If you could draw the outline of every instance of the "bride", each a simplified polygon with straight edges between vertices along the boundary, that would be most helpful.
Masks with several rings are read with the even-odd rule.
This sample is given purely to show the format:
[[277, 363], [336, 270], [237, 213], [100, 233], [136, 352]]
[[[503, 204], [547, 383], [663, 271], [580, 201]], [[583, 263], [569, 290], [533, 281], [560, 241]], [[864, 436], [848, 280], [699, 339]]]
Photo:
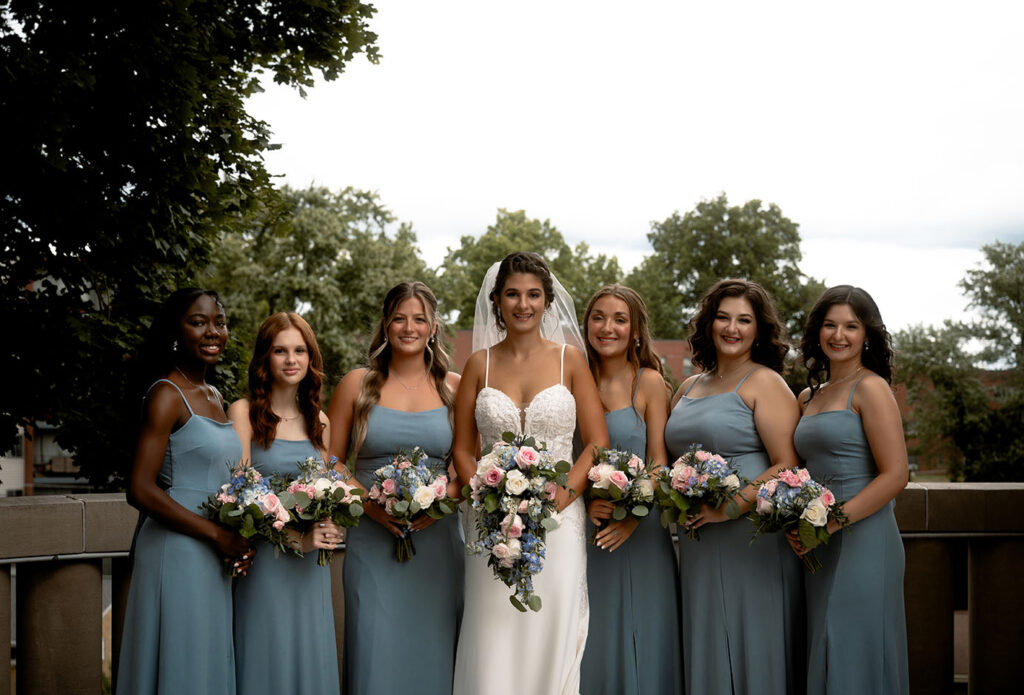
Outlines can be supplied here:
[[[481, 445], [487, 450], [508, 431], [530, 435], [546, 445], [556, 460], [571, 460], [574, 428], [578, 425], [585, 447], [569, 473], [569, 488], [557, 491], [562, 526], [548, 533], [545, 566], [533, 583], [544, 604], [539, 612], [520, 613], [509, 603], [511, 589], [495, 578], [484, 556], [467, 557], [465, 577], [465, 605], [455, 666], [454, 695], [517, 692], [559, 695], [575, 695], [579, 692], [580, 666], [588, 630], [584, 507], [581, 499], [595, 446], [607, 447], [608, 441], [599, 395], [585, 360], [572, 301], [537, 253], [515, 252], [492, 266], [486, 275], [478, 297], [474, 328], [474, 353], [467, 362], [456, 397], [454, 461], [460, 479], [466, 483], [475, 472]], [[477, 537], [472, 519], [467, 527], [467, 540]]]

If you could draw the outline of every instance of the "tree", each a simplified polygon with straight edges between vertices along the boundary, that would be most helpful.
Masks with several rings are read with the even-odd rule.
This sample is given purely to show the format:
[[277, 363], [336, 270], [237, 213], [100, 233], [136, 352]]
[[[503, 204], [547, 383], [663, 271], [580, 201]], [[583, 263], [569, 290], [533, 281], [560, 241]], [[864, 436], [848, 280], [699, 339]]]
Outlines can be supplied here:
[[780, 315], [786, 323], [791, 336], [800, 336], [809, 308], [825, 288], [821, 282], [804, 274], [798, 266], [801, 259], [798, 225], [785, 217], [775, 204], [765, 206], [758, 200], [752, 200], [741, 206], [729, 206], [726, 195], [722, 194], [716, 198], [699, 202], [694, 210], [683, 215], [676, 212], [662, 222], [654, 222], [648, 237], [654, 250], [627, 278], [626, 283], [644, 295], [650, 312], [652, 333], [658, 338], [686, 338], [688, 320], [695, 314], [702, 294], [717, 281], [724, 278], [743, 278], [760, 283], [775, 300]]
[[0, 108], [10, 137], [5, 147], [0, 215], [0, 309], [9, 340], [4, 355], [12, 376], [0, 397], [0, 450], [13, 443], [17, 424], [48, 420], [61, 426], [60, 444], [75, 451], [76, 461], [94, 482], [105, 482], [112, 468], [124, 471], [139, 406], [134, 397], [124, 408], [126, 363], [160, 298], [205, 265], [215, 234], [239, 223], [271, 190], [261, 154], [271, 147], [267, 125], [246, 113], [245, 99], [259, 89], [259, 73], [270, 70], [276, 82], [300, 88], [313, 84], [314, 70], [330, 81], [361, 51], [376, 62], [375, 36], [366, 25], [374, 10], [369, 4], [347, 1], [221, 0], [199, 3], [158, 2], [40, 3], [0, 0]]
[[215, 250], [206, 283], [219, 289], [228, 306], [231, 327], [234, 363], [241, 385], [259, 324], [270, 314], [280, 311], [298, 311], [311, 323], [324, 356], [326, 369], [332, 381], [365, 361], [370, 337], [379, 319], [383, 296], [397, 281], [420, 280], [431, 284], [435, 278], [418, 253], [415, 234], [407, 223], [392, 231], [395, 219], [374, 193], [347, 188], [336, 194], [322, 187], [303, 190], [283, 189], [279, 204], [265, 206], [259, 215], [252, 218], [241, 234], [223, 234]]
[[562, 235], [548, 220], [529, 219], [523, 210], [511, 212], [499, 208], [496, 221], [479, 237], [463, 236], [457, 249], [450, 248], [440, 268], [437, 291], [450, 324], [457, 329], [472, 328], [477, 294], [487, 269], [495, 262], [515, 251], [532, 251], [541, 255], [547, 260], [552, 271], [573, 298], [578, 319], [582, 319], [586, 302], [595, 291], [605, 284], [620, 281], [622, 274], [616, 258], [602, 255], [591, 256], [587, 243], [581, 242], [571, 249]]
[[1024, 243], [1015, 246], [997, 242], [982, 248], [989, 267], [969, 270], [960, 284], [982, 317], [974, 323], [946, 321], [941, 328], [919, 326], [896, 333], [895, 340], [898, 350], [898, 381], [906, 385], [913, 410], [908, 426], [908, 439], [917, 440], [911, 451], [921, 458], [948, 467], [953, 478], [977, 481], [1024, 481], [1024, 364], [1021, 360], [1021, 338], [1024, 325]]

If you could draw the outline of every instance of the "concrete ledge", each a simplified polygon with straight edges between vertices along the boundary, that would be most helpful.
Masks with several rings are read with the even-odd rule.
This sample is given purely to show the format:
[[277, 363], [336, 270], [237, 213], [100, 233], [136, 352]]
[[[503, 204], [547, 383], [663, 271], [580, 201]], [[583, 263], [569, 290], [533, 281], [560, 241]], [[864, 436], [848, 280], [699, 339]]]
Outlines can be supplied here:
[[0, 559], [37, 556], [48, 556], [80, 553], [84, 551], [84, 527], [82, 502], [63, 496], [32, 496], [0, 499], [0, 546]]
[[922, 484], [910, 482], [897, 497], [895, 501], [894, 512], [897, 522], [901, 531], [927, 531], [928, 509], [928, 495], [927, 488]]
[[78, 495], [73, 498], [84, 504], [85, 516], [85, 553], [100, 553], [125, 551], [129, 549], [137, 522], [139, 513], [136, 509], [127, 504], [123, 493], [110, 493], [106, 494]]

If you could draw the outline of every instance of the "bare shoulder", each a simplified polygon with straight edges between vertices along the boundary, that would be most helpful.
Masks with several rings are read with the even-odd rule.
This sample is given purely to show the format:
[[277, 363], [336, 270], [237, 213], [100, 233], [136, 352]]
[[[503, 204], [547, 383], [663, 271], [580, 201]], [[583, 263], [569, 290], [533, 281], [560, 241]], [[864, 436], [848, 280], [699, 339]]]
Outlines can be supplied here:
[[[580, 368], [590, 371], [585, 357], [581, 351], [574, 346], [569, 345], [565, 345], [564, 355], [565, 365], [575, 369]], [[562, 347], [556, 343], [553, 343], [556, 350], [560, 352]]]
[[798, 403], [802, 411], [805, 409], [810, 400], [811, 396], [811, 391], [810, 387], [808, 387], [803, 389], [800, 393], [797, 398]]
[[457, 390], [461, 381], [461, 375], [455, 372], [449, 371], [446, 376], [446, 382], [453, 391]]
[[364, 367], [352, 370], [345, 374], [339, 383], [337, 389], [345, 393], [358, 393], [361, 387], [363, 381], [369, 369]]
[[852, 406], [858, 410], [865, 406], [869, 408], [873, 406], [890, 405], [895, 404], [895, 397], [889, 383], [875, 373], [871, 372], [860, 380], [854, 388], [853, 401]]
[[227, 409], [227, 414], [230, 420], [234, 420], [242, 418], [248, 418], [250, 407], [250, 402], [244, 398], [234, 401]]
[[638, 387], [639, 391], [649, 397], [668, 398], [668, 388], [665, 379], [657, 370], [651, 369], [645, 369], [639, 374], [638, 383]]
[[151, 386], [144, 399], [144, 408], [148, 420], [164, 420], [169, 418], [176, 420], [186, 413], [184, 397], [177, 387], [168, 381], [159, 381]]
[[765, 367], [756, 369], [749, 377], [743, 386], [745, 386], [749, 384], [759, 391], [763, 391], [774, 395], [784, 393], [793, 398], [792, 392], [782, 375], [770, 368]]

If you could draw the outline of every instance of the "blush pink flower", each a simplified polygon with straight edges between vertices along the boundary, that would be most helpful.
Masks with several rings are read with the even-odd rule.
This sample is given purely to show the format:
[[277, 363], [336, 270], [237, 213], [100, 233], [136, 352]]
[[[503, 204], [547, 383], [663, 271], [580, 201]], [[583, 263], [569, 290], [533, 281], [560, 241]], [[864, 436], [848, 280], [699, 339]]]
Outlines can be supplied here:
[[809, 472], [806, 468], [799, 468], [795, 470], [799, 479], [803, 484], [811, 480], [811, 476]]
[[283, 509], [280, 501], [276, 494], [272, 493], [268, 493], [263, 498], [263, 508], [266, 513], [278, 516], [278, 510]]
[[397, 486], [393, 479], [385, 479], [381, 484], [382, 490], [384, 494], [389, 496], [394, 494], [396, 492]]
[[557, 488], [556, 484], [552, 482], [548, 482], [545, 487], [547, 499], [552, 500], [556, 499], [557, 493]]
[[756, 503], [756, 512], [761, 515], [769, 515], [772, 511], [772, 504], [767, 500], [763, 498], [759, 497]]
[[824, 503], [828, 508], [835, 504], [835, 498], [833, 493], [829, 489], [824, 489], [821, 498]]
[[504, 477], [504, 471], [498, 468], [491, 468], [484, 474], [484, 481], [488, 486], [495, 487], [499, 484]]
[[217, 495], [217, 501], [223, 504], [236, 502], [236, 498], [232, 495], [227, 494], [222, 492]]
[[766, 491], [769, 496], [773, 496], [777, 490], [778, 480], [774, 479], [770, 479], [770, 480], [763, 484]]
[[713, 457], [711, 453], [701, 450], [695, 451], [695, 457], [697, 461], [701, 462], [705, 462], [709, 460]]
[[540, 455], [533, 447], [523, 446], [518, 451], [515, 457], [516, 462], [520, 469], [527, 469], [540, 463]]
[[525, 527], [522, 518], [517, 514], [513, 515], [509, 514], [503, 520], [500, 525], [502, 533], [512, 538], [520, 538]]
[[630, 472], [636, 475], [643, 469], [644, 465], [644, 461], [634, 454], [627, 463], [627, 467], [629, 468]]
[[411, 467], [411, 462], [403, 459], [403, 460], [399, 461], [397, 465], [398, 469], [405, 469]]
[[436, 499], [441, 499], [446, 495], [447, 481], [447, 476], [441, 476], [432, 483], [432, 487]]
[[792, 488], [799, 488], [802, 486], [802, 482], [797, 474], [792, 471], [787, 469], [780, 472], [778, 475], [779, 480]]
[[624, 472], [617, 470], [611, 473], [609, 477], [610, 482], [623, 491], [627, 488], [629, 483], [628, 478]]

